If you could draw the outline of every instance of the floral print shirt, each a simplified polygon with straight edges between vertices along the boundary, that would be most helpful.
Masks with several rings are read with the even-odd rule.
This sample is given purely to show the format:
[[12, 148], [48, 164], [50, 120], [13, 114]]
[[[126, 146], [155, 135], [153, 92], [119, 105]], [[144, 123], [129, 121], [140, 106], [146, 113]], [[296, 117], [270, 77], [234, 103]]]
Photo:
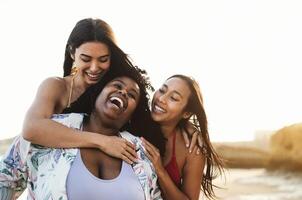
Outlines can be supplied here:
[[[41, 146], [32, 144], [25, 140], [19, 135], [14, 141], [0, 162], [0, 200], [9, 200], [14, 194], [15, 197], [27, 188], [28, 190], [28, 200], [67, 200], [66, 185], [67, 175], [79, 149], [74, 148], [67, 149], [57, 148], [48, 148]], [[146, 200], [162, 200], [161, 193], [157, 184], [157, 176], [154, 168], [150, 160], [146, 157], [144, 148], [140, 139], [125, 131], [120, 133], [121, 136], [136, 145], [138, 157], [138, 162], [132, 165], [133, 169], [139, 180], [144, 191], [145, 197]], [[52, 119], [71, 128], [82, 130], [84, 114], [78, 114], [73, 113], [69, 114], [57, 114], [53, 115]]]

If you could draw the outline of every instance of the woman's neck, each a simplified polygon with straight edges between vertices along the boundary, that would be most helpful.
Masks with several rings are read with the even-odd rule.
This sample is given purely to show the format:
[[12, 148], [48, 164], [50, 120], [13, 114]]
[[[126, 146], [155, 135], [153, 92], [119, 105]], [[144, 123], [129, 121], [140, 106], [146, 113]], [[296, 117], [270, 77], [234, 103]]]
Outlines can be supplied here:
[[86, 84], [82, 77], [81, 76], [76, 74], [75, 77], [71, 77], [71, 79], [74, 78], [74, 90], [79, 93], [83, 93], [90, 85]]
[[165, 138], [168, 139], [170, 136], [174, 134], [176, 127], [176, 125], [161, 125], [161, 130]]
[[109, 127], [104, 126], [104, 125], [99, 118], [92, 114], [91, 114], [88, 121], [84, 125], [83, 129], [86, 131], [98, 133], [104, 135], [112, 136], [114, 135], [118, 135], [119, 131], [119, 130], [115, 128]]

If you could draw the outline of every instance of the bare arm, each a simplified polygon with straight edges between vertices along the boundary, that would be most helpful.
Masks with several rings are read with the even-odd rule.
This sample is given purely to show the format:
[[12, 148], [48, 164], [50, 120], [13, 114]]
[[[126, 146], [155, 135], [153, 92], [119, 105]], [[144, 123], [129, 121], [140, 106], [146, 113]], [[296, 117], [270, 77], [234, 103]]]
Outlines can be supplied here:
[[193, 147], [193, 153], [187, 155], [186, 162], [183, 169], [183, 181], [181, 189], [177, 187], [163, 166], [161, 160], [159, 152], [157, 149], [145, 140], [143, 140], [147, 151], [147, 155], [152, 162], [154, 166], [157, 173], [160, 186], [163, 195], [165, 200], [198, 200], [199, 197], [204, 165], [204, 158], [196, 153], [198, 147]]
[[66, 87], [63, 79], [57, 78], [47, 78], [40, 86], [34, 101], [26, 114], [23, 126], [22, 134], [25, 139], [33, 143], [49, 147], [58, 148], [97, 148], [106, 153], [112, 156], [120, 158], [130, 163], [135, 159], [136, 154], [133, 145], [122, 138], [105, 136], [100, 134], [89, 132], [85, 132], [85, 134], [76, 134], [79, 130], [72, 129], [50, 119], [52, 114], [62, 112], [63, 96], [66, 92]]
[[201, 184], [203, 176], [203, 172], [205, 165], [205, 160], [204, 156], [198, 155], [197, 156], [198, 147], [194, 147], [193, 152], [193, 153], [188, 155], [186, 159], [186, 162], [183, 169], [183, 181], [181, 190], [186, 194], [188, 195], [189, 199], [199, 200], [198, 199], [200, 194], [201, 188]]
[[55, 78], [48, 78], [41, 84], [38, 90], [37, 94], [33, 103], [26, 114], [23, 126], [22, 134], [25, 139], [33, 143], [38, 144], [49, 147], [63, 148], [82, 147], [97, 147], [97, 145], [93, 143], [88, 134], [84, 136], [79, 134], [73, 134], [77, 132], [77, 131], [69, 128], [54, 121], [49, 118], [55, 113], [61, 112], [62, 108], [62, 99], [64, 99], [63, 95], [67, 92], [64, 81], [63, 79]]

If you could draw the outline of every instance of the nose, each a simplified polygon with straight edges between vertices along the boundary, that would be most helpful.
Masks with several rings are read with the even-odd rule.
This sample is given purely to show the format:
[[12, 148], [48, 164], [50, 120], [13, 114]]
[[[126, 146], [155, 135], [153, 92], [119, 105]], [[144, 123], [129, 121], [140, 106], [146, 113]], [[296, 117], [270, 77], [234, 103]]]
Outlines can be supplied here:
[[89, 68], [91, 72], [95, 72], [97, 73], [101, 71], [106, 71], [110, 66], [110, 64], [108, 63], [101, 63], [101, 62], [97, 60], [93, 60], [90, 65], [90, 68]]
[[91, 72], [98, 72], [100, 69], [98, 62], [94, 61], [92, 62], [91, 63], [90, 68], [89, 68]]
[[124, 89], [122, 89], [118, 91], [120, 94], [126, 98], [128, 98], [127, 91]]
[[165, 94], [163, 94], [158, 97], [159, 102], [164, 103], [166, 103], [166, 98], [167, 98]]

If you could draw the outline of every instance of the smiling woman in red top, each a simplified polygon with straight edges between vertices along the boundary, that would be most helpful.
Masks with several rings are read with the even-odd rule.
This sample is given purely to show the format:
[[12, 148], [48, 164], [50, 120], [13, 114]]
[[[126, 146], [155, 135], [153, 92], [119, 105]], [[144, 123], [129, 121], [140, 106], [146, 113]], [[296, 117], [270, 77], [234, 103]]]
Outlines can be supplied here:
[[[199, 199], [201, 185], [205, 196], [209, 198], [215, 198], [213, 187], [212, 180], [215, 175], [214, 165], [220, 174], [222, 171], [222, 163], [212, 146], [210, 142], [207, 125], [207, 119], [203, 104], [201, 92], [197, 82], [191, 78], [183, 75], [174, 75], [166, 80], [160, 89], [155, 92], [152, 102], [152, 118], [160, 124], [162, 132], [167, 141], [165, 153], [161, 158], [158, 150], [145, 139], [144, 142], [149, 158], [152, 162], [158, 175], [160, 185], [164, 199], [169, 200]], [[195, 135], [194, 132], [196, 132], [201, 136], [200, 147], [195, 146], [192, 153], [188, 152], [182, 134]], [[202, 153], [198, 155], [199, 147]]]

